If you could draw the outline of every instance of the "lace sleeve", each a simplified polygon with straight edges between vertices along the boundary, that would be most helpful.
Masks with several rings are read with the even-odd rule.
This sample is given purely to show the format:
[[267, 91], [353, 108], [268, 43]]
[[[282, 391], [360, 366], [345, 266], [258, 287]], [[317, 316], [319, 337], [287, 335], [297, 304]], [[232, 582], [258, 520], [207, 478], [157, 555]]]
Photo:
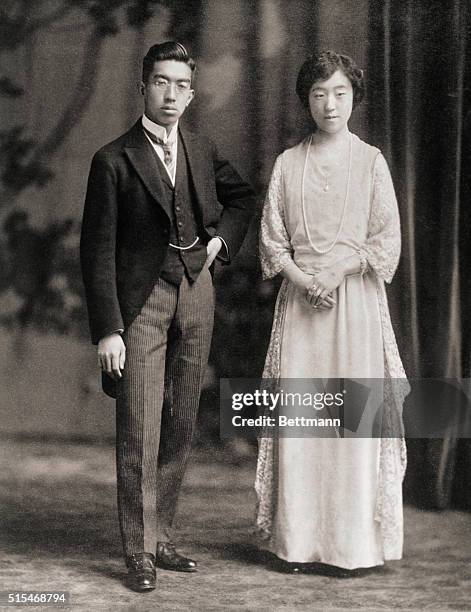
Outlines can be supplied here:
[[368, 230], [368, 237], [366, 243], [361, 247], [359, 252], [360, 256], [365, 258], [369, 268], [373, 269], [380, 278], [389, 283], [391, 282], [398, 264], [401, 247], [400, 222], [397, 202], [391, 177], [387, 163], [382, 154], [378, 154], [374, 163], [373, 190], [373, 197]]
[[262, 273], [264, 279], [268, 279], [277, 275], [292, 259], [292, 250], [288, 233], [285, 224], [282, 167], [282, 156], [280, 155], [275, 162], [266, 196], [262, 215], [260, 233], [260, 241], [259, 245]]

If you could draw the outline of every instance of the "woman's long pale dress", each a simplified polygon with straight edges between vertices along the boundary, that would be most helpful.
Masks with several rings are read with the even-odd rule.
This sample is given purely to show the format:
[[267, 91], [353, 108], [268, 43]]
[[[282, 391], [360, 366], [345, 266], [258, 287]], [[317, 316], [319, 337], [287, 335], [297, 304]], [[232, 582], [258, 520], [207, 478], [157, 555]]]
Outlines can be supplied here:
[[[389, 317], [384, 281], [390, 282], [397, 266], [400, 250], [400, 229], [396, 198], [386, 161], [379, 150], [365, 143], [352, 134], [351, 174], [344, 222], [334, 248], [320, 255], [312, 247], [327, 251], [338, 231], [347, 189], [347, 168], [339, 167], [329, 175], [329, 190], [324, 189], [326, 180], [316, 164], [314, 149], [309, 150], [304, 181], [304, 217], [302, 209], [301, 186], [309, 139], [282, 153], [276, 160], [265, 203], [261, 226], [260, 247], [262, 268], [265, 279], [275, 276], [292, 260], [304, 271], [313, 275], [340, 259], [359, 252], [367, 263], [367, 273], [348, 276], [335, 292], [336, 305], [328, 310], [314, 310], [292, 283], [284, 279], [278, 296], [264, 376], [271, 379], [314, 378], [344, 378], [381, 379], [384, 398], [384, 421], [393, 423], [400, 413], [407, 385]], [[389, 559], [399, 559], [402, 554], [403, 531], [402, 518], [402, 483], [405, 467], [405, 446], [401, 437], [353, 438], [319, 437], [295, 438], [276, 436], [260, 440], [256, 485], [259, 502], [257, 524], [265, 540], [263, 546], [284, 560], [291, 562], [320, 562], [349, 569], [376, 566]], [[404, 379], [404, 385], [391, 384], [393, 379]]]

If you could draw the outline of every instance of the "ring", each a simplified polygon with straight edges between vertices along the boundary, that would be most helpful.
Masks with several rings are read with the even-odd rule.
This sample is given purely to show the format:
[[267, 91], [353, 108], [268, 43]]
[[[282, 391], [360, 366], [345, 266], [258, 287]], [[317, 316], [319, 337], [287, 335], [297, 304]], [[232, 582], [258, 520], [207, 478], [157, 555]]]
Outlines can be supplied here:
[[312, 298], [313, 297], [318, 297], [319, 288], [315, 282], [314, 282], [308, 287], [307, 291], [307, 295]]

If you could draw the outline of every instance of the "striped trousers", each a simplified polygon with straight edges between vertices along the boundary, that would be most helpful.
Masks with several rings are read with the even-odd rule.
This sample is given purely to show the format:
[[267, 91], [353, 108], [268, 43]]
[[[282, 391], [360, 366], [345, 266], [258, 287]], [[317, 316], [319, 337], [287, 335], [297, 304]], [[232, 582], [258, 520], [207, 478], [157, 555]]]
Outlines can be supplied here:
[[159, 279], [140, 313], [123, 335], [126, 348], [126, 362], [122, 378], [117, 385], [116, 416], [116, 431], [118, 510], [125, 556], [139, 552], [155, 553], [157, 542], [169, 541], [179, 492], [190, 451], [192, 437], [195, 426], [202, 384], [209, 353], [214, 317], [214, 290], [210, 273], [206, 266], [192, 285], [184, 277], [179, 287]]

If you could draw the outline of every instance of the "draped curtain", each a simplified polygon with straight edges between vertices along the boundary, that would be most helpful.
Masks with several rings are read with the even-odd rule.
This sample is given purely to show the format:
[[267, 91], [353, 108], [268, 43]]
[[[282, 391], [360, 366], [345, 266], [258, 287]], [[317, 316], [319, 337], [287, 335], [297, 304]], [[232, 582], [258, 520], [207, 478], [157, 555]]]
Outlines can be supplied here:
[[[459, 0], [438, 0], [423, 2], [415, 0], [370, 2], [369, 21], [368, 110], [370, 141], [382, 147], [390, 162], [400, 204], [403, 235], [402, 261], [390, 295], [399, 345], [409, 376], [425, 378], [450, 378], [469, 377], [470, 325], [469, 248], [469, 134], [463, 130], [464, 121], [471, 111], [469, 88], [471, 49], [469, 3]], [[408, 442], [410, 463], [406, 485], [408, 496], [427, 506], [445, 507], [452, 497], [461, 504], [471, 505], [469, 490], [471, 459], [469, 440], [459, 440], [459, 430], [452, 425], [444, 440], [415, 440]]]

